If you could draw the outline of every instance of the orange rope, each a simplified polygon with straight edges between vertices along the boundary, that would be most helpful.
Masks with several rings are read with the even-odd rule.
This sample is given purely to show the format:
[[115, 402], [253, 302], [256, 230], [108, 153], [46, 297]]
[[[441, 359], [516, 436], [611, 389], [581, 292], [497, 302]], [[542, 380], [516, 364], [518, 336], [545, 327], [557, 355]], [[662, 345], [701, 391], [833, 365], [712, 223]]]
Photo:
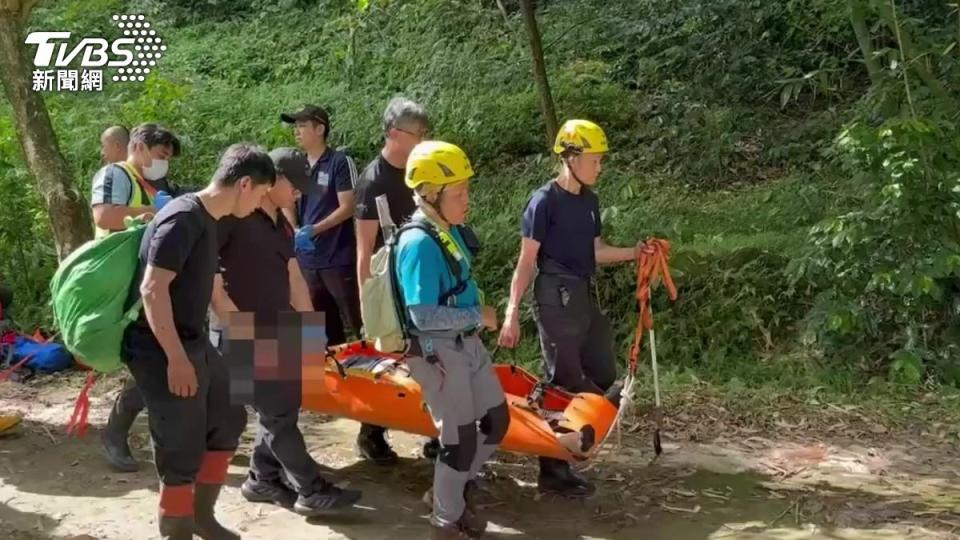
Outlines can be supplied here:
[[26, 356], [19, 361], [15, 364], [1, 372], [0, 373], [0, 381], [5, 381], [9, 380], [16, 370], [23, 366], [30, 360], [31, 360], [34, 355], [35, 354], [31, 354]]
[[635, 373], [640, 353], [640, 347], [644, 332], [653, 328], [653, 314], [650, 306], [651, 292], [651, 286], [662, 279], [666, 287], [671, 300], [677, 300], [677, 290], [669, 271], [668, 263], [671, 247], [668, 241], [660, 239], [653, 238], [644, 243], [637, 260], [638, 265], [637, 276], [636, 298], [639, 304], [640, 314], [630, 355], [630, 372]]
[[73, 435], [82, 436], [86, 433], [88, 425], [88, 415], [90, 403], [89, 398], [89, 393], [96, 380], [97, 376], [96, 372], [91, 371], [88, 375], [84, 385], [75, 403], [75, 407], [72, 415], [67, 427], [67, 433]]

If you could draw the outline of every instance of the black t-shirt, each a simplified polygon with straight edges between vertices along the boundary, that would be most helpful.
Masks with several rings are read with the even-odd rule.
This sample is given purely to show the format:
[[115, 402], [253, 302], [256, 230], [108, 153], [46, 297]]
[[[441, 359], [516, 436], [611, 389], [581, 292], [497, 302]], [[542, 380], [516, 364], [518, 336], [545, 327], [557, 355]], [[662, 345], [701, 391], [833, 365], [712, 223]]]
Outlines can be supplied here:
[[[363, 220], [379, 220], [379, 215], [376, 204], [376, 198], [381, 195], [386, 195], [392, 219], [398, 227], [408, 220], [416, 210], [416, 205], [413, 198], [413, 191], [406, 186], [404, 180], [405, 171], [390, 164], [381, 154], [368, 165], [360, 176], [356, 191], [355, 218]], [[379, 249], [383, 244], [382, 231], [378, 231], [375, 249]]]
[[219, 267], [227, 294], [241, 312], [250, 312], [275, 317], [278, 312], [291, 310], [290, 301], [290, 284], [288, 268], [289, 261], [294, 257], [293, 240], [293, 229], [278, 210], [276, 224], [262, 209], [258, 209], [245, 218], [226, 217], [218, 222], [218, 234], [220, 263]]
[[[187, 194], [168, 203], [147, 226], [141, 243], [138, 269], [127, 304], [131, 305], [139, 296], [139, 289], [147, 264], [177, 273], [169, 286], [175, 328], [188, 354], [204, 350], [208, 340], [206, 318], [212, 294], [213, 280], [218, 267], [217, 222], [207, 211], [196, 194]], [[124, 349], [128, 355], [163, 356], [163, 352], [146, 319], [145, 313], [142, 309], [138, 319], [127, 328], [124, 338]]]
[[567, 273], [590, 279], [596, 271], [595, 248], [595, 239], [601, 236], [602, 227], [598, 196], [585, 186], [577, 195], [565, 190], [555, 181], [550, 181], [533, 193], [523, 214], [521, 230], [523, 237], [539, 241], [538, 264], [541, 273]]

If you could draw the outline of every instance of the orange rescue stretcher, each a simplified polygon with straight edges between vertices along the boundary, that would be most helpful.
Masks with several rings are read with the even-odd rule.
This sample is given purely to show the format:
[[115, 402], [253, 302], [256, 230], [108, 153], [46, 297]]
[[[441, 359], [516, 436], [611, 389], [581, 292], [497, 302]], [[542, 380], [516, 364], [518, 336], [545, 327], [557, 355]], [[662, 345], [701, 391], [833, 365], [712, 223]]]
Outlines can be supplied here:
[[[319, 413], [350, 418], [362, 422], [411, 433], [434, 437], [438, 433], [427, 410], [420, 387], [412, 378], [400, 355], [382, 353], [366, 342], [357, 342], [330, 349], [325, 359], [313, 354], [304, 358], [303, 377], [303, 408]], [[592, 457], [599, 449], [617, 418], [618, 409], [603, 396], [585, 393], [574, 394], [541, 383], [537, 377], [516, 366], [495, 364], [494, 368], [506, 395], [511, 417], [509, 429], [501, 446], [503, 450], [572, 461], [583, 461]]]

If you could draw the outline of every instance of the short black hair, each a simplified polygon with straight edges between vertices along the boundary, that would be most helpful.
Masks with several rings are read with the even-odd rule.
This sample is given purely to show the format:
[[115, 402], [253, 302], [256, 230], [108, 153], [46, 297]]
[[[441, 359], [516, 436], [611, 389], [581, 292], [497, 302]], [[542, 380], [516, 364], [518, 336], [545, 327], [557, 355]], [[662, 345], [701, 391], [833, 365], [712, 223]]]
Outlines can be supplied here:
[[158, 124], [150, 123], [147, 123], [136, 126], [130, 134], [130, 138], [129, 145], [132, 146], [138, 143], [144, 143], [149, 149], [158, 146], [166, 146], [171, 148], [173, 157], [180, 155], [181, 147], [181, 143], [175, 134], [168, 129]]
[[274, 185], [276, 178], [276, 170], [272, 159], [265, 149], [252, 143], [235, 143], [227, 148], [221, 157], [218, 167], [213, 176], [212, 181], [219, 185], [229, 187], [235, 185], [241, 178], [249, 176], [255, 186], [265, 184]]

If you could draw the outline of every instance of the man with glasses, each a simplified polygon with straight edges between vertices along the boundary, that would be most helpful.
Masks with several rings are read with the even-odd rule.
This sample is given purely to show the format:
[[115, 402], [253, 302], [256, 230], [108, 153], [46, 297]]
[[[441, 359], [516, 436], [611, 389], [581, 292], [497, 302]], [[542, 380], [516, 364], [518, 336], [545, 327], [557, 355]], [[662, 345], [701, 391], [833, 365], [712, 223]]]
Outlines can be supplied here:
[[[376, 202], [377, 196], [386, 195], [393, 222], [398, 226], [407, 221], [416, 209], [412, 190], [406, 186], [404, 178], [407, 161], [414, 147], [424, 139], [429, 127], [428, 116], [423, 106], [403, 97], [396, 97], [390, 101], [383, 115], [384, 145], [380, 153], [362, 172], [357, 187], [357, 200], [355, 213], [357, 242], [357, 277], [360, 288], [371, 275], [370, 266], [372, 254], [384, 244]], [[363, 424], [357, 442], [360, 456], [379, 464], [389, 465], [396, 462], [397, 456], [385, 440], [385, 428]], [[423, 447], [425, 456], [431, 458], [436, 456], [436, 441], [432, 441]]]

